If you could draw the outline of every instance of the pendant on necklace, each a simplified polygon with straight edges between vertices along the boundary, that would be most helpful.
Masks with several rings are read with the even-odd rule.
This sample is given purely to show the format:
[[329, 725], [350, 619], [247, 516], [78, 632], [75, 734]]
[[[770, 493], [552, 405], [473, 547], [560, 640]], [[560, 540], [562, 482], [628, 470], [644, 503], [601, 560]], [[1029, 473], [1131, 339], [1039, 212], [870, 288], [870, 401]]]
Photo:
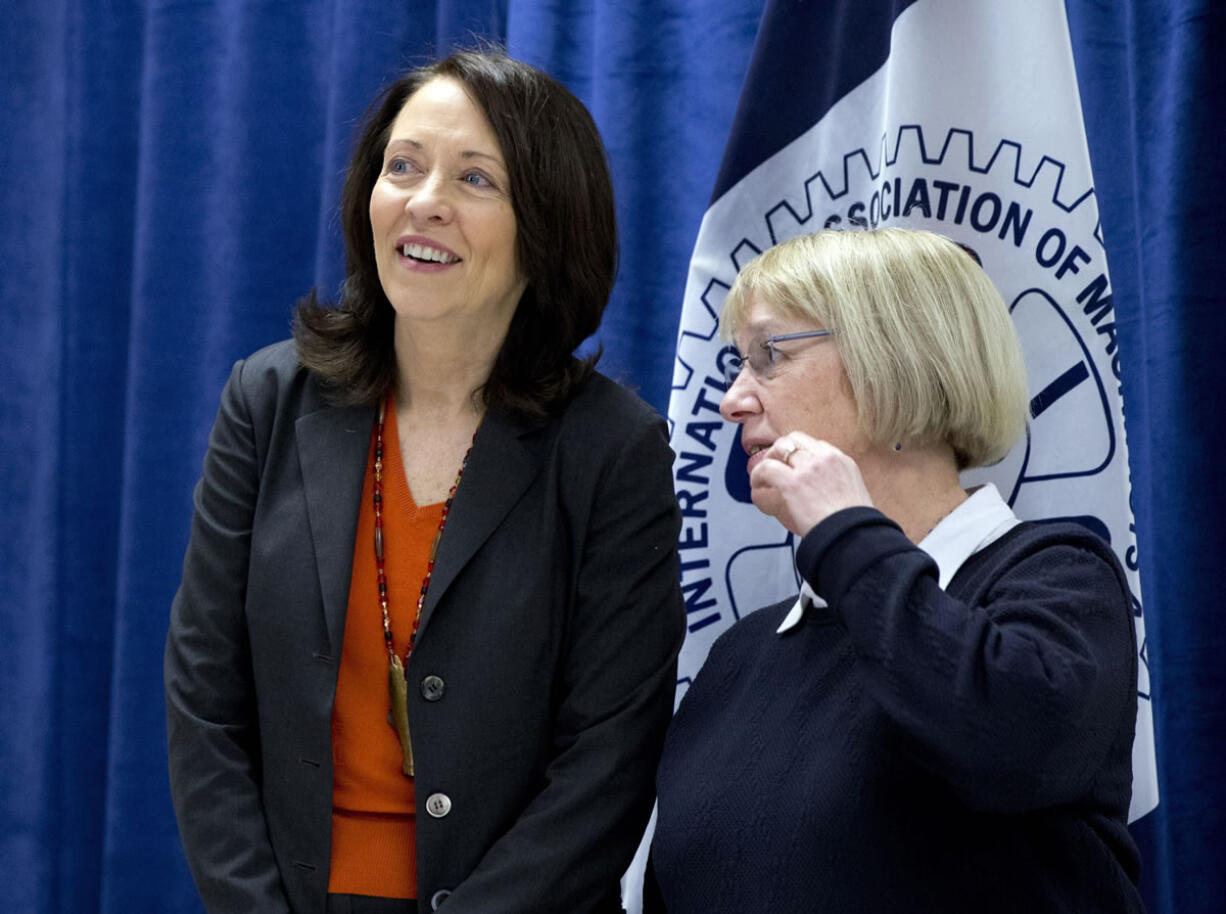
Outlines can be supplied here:
[[396, 731], [402, 748], [402, 773], [409, 777], [414, 777], [414, 763], [409, 728], [407, 706], [407, 683], [405, 669], [399, 656], [393, 653], [389, 658], [388, 683], [391, 708], [390, 722]]

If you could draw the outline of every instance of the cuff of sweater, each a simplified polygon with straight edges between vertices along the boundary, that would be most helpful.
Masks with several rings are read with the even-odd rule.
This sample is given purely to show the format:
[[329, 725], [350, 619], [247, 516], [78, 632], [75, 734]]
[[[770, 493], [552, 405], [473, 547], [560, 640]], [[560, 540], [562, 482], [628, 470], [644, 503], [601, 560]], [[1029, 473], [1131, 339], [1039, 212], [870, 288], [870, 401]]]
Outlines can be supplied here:
[[837, 607], [844, 595], [870, 566], [885, 556], [916, 548], [895, 523], [875, 508], [865, 507], [852, 507], [835, 512], [811, 529], [802, 539], [796, 554], [797, 569], [813, 590], [833, 607]]

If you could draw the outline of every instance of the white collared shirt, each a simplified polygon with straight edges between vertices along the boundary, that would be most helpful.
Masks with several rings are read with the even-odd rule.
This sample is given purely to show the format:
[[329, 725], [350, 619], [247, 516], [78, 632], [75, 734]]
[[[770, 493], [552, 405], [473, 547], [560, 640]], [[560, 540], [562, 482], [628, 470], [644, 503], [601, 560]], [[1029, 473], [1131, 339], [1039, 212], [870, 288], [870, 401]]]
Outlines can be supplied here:
[[[962, 503], [938, 523], [918, 545], [936, 562], [939, 572], [939, 586], [944, 589], [966, 560], [1001, 537], [1020, 522], [1000, 496], [994, 485], [989, 483], [978, 488]], [[815, 593], [807, 582], [802, 582], [800, 595], [778, 628], [776, 633], [781, 634], [798, 625], [808, 608], [824, 608], [828, 605], [824, 599]]]

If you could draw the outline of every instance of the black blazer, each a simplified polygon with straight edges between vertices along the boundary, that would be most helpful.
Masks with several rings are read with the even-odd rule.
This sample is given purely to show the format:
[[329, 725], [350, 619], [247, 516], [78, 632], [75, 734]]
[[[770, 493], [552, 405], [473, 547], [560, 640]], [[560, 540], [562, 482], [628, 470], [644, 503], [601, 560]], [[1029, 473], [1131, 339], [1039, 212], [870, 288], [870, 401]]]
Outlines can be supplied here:
[[[529, 424], [491, 409], [482, 424], [449, 517], [408, 669], [416, 773], [419, 906], [457, 913], [619, 911], [618, 884], [650, 814], [655, 766], [672, 709], [676, 657], [685, 629], [675, 550], [680, 520], [670, 478], [671, 455], [662, 420], [640, 400], [596, 374], [557, 419]], [[236, 364], [223, 394], [200, 481], [181, 585], [173, 605], [164, 661], [171, 787], [188, 863], [209, 911], [323, 912], [329, 872], [332, 786], [331, 715], [346, 612], [356, 526], [374, 408], [332, 408], [285, 341]], [[417, 687], [428, 676], [441, 677], [443, 687], [429, 690]]]

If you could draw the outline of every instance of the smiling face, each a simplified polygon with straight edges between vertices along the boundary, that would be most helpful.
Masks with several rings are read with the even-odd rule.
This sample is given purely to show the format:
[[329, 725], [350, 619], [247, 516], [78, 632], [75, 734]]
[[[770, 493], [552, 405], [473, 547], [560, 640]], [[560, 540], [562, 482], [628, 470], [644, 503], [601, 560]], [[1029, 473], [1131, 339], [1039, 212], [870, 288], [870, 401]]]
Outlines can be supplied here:
[[[742, 425], [742, 444], [750, 455], [749, 472], [764, 458], [759, 454], [788, 432], [798, 431], [829, 442], [857, 461], [875, 448], [860, 425], [858, 411], [838, 350], [830, 336], [776, 343], [778, 355], [772, 378], [762, 378], [746, 365], [720, 402], [720, 414], [728, 421]], [[755, 294], [734, 339], [742, 355], [756, 350], [768, 336], [823, 328], [801, 319], [784, 317]]]
[[508, 172], [500, 145], [483, 112], [474, 104], [458, 81], [444, 77], [433, 79], [409, 97], [390, 128], [382, 169], [371, 193], [369, 211], [380, 284], [401, 323], [453, 321], [459, 330], [504, 334], [527, 283], [516, 256], [516, 222], [511, 203]]

